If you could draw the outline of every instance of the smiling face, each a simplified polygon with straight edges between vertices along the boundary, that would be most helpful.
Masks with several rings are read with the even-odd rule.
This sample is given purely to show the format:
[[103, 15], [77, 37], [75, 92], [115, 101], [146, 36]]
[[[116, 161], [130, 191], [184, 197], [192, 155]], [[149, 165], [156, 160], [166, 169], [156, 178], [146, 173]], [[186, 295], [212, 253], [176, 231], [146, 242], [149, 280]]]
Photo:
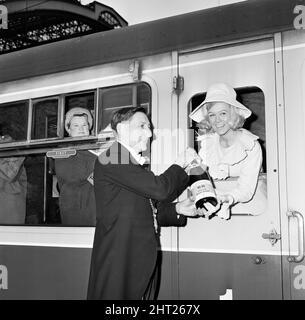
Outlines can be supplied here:
[[231, 131], [232, 131], [232, 117], [231, 106], [226, 103], [222, 102], [217, 102], [212, 105], [212, 107], [208, 110], [207, 114], [208, 116], [208, 120], [212, 128], [218, 135], [223, 136], [227, 134]]
[[78, 137], [85, 136], [89, 136], [90, 132], [89, 131], [89, 126], [88, 119], [86, 115], [82, 115], [80, 116], [73, 116], [70, 122], [68, 132], [71, 137]]
[[148, 145], [148, 142], [152, 135], [152, 132], [150, 126], [150, 122], [148, 118], [144, 113], [140, 112], [136, 112], [129, 120], [119, 123], [117, 127], [118, 135], [119, 140], [125, 143], [131, 147], [137, 152], [139, 153], [146, 150]]

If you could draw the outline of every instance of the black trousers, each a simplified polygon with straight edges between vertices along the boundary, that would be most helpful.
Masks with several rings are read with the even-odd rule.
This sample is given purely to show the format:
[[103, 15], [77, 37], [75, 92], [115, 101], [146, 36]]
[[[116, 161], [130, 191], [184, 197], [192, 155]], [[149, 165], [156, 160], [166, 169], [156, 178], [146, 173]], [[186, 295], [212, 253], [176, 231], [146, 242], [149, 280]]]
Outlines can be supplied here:
[[157, 300], [158, 295], [160, 287], [161, 277], [162, 254], [162, 253], [163, 252], [159, 251], [158, 252], [157, 260], [155, 268], [148, 285], [144, 294], [142, 300]]

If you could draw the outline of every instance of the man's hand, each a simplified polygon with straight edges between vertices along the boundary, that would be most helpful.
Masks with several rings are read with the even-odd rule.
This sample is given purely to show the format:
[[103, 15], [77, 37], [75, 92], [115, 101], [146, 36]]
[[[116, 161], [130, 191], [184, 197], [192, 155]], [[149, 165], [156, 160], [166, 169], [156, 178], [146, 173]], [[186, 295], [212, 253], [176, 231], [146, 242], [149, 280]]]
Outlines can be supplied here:
[[189, 165], [195, 160], [200, 162], [200, 158], [197, 153], [193, 148], [189, 148], [189, 146], [185, 151], [180, 154], [175, 162], [175, 164], [179, 165], [180, 166], [184, 169]]
[[[219, 210], [221, 205], [221, 202], [217, 199], [218, 201], [216, 206], [214, 206], [210, 203], [206, 203], [204, 204], [207, 209], [203, 208], [197, 209], [197, 216], [208, 218]], [[190, 189], [188, 187], [187, 193], [190, 200], [195, 203], [195, 198]]]
[[194, 201], [193, 202], [190, 198], [186, 198], [188, 199], [176, 203], [176, 212], [181, 215], [192, 217], [194, 217], [198, 215]]
[[193, 163], [189, 164], [185, 169], [186, 173], [189, 174], [190, 172], [190, 171], [194, 166], [194, 162], [196, 162], [195, 166], [197, 166], [199, 163], [200, 165], [205, 172], [207, 170], [207, 166], [201, 162], [201, 159], [197, 160], [199, 159], [195, 159], [193, 162]]
[[234, 199], [232, 195], [228, 194], [224, 194], [222, 195], [218, 195], [218, 202], [221, 203], [221, 209], [217, 213], [218, 217], [225, 220], [229, 220], [231, 216], [231, 207], [234, 203]]

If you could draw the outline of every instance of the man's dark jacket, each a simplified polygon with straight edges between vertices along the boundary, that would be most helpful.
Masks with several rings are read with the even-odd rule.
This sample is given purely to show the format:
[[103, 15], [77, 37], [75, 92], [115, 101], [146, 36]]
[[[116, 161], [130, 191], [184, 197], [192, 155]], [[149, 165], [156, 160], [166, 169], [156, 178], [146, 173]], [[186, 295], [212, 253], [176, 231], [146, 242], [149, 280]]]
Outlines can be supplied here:
[[174, 164], [158, 177], [138, 164], [127, 150], [120, 144], [116, 142], [99, 157], [95, 164], [94, 177], [94, 184], [97, 209], [97, 220], [92, 255], [88, 293], [88, 299], [115, 300], [137, 300], [142, 298], [149, 283], [155, 268], [158, 248], [158, 238], [155, 232], [152, 211], [149, 200], [150, 198], [159, 201], [157, 218], [160, 225], [171, 226], [185, 225], [186, 218], [182, 216], [178, 219], [174, 204], [170, 203], [187, 187], [188, 176], [180, 166]]

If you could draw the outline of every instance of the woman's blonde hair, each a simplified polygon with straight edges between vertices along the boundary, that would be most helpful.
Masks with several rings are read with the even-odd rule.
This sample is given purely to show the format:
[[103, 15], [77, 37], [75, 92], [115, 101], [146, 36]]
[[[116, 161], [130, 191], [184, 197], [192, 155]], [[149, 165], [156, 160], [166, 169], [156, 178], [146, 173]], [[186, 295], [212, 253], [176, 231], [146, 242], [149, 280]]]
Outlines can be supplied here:
[[[197, 125], [199, 129], [199, 135], [209, 133], [214, 133], [214, 131], [210, 123], [208, 115], [208, 111], [218, 102], [209, 102], [204, 105], [204, 106], [207, 112], [206, 113], [202, 121], [199, 123]], [[238, 110], [239, 109], [234, 106], [230, 105], [226, 103], [230, 108], [231, 116], [231, 120], [229, 123], [232, 129], [235, 130], [240, 128], [244, 126], [245, 118], [241, 115], [239, 114]]]

